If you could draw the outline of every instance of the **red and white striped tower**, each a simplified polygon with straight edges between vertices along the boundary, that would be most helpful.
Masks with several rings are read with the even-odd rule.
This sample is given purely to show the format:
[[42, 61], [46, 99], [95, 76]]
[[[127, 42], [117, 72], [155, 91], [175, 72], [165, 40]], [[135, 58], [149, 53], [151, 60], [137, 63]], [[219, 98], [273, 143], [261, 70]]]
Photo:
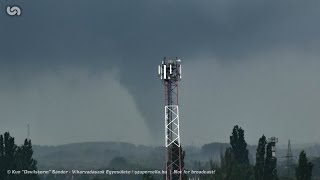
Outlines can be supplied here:
[[181, 79], [181, 60], [176, 58], [175, 60], [167, 60], [166, 57], [158, 67], [158, 74], [164, 85], [165, 89], [165, 144], [167, 152], [166, 155], [166, 180], [182, 180], [182, 173], [183, 171], [181, 163], [180, 137], [179, 122], [178, 92], [178, 83]]

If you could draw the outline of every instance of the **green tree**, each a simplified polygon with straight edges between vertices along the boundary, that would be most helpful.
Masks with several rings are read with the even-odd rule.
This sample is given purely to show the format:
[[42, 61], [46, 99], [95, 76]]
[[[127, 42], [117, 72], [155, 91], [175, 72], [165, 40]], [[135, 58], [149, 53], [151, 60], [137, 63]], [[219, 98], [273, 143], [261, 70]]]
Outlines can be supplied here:
[[235, 162], [238, 164], [244, 164], [248, 165], [249, 163], [248, 152], [247, 148], [247, 144], [244, 138], [244, 130], [240, 127], [237, 125], [233, 128], [232, 135], [230, 136], [230, 140], [231, 150], [234, 157]]
[[272, 145], [271, 143], [267, 143], [266, 137], [263, 135], [259, 140], [258, 146], [256, 154], [256, 163], [254, 169], [254, 174], [255, 180], [276, 180], [278, 179], [276, 167], [277, 163], [277, 159], [272, 156]]
[[[25, 139], [24, 144], [16, 149], [16, 165], [18, 170], [37, 170], [37, 162], [36, 160], [32, 158], [33, 154], [32, 145], [31, 140]], [[40, 178], [36, 175], [24, 175], [22, 174], [18, 176], [24, 180], [37, 180]]]
[[218, 175], [217, 180], [218, 178], [222, 180], [226, 179], [226, 180], [230, 179], [230, 177], [233, 165], [232, 158], [231, 148], [227, 148], [224, 155], [225, 156], [221, 155], [221, 166], [220, 164], [221, 168], [219, 173], [218, 171]]
[[267, 141], [265, 136], [263, 135], [259, 140], [258, 146], [256, 154], [256, 163], [254, 167], [254, 174], [255, 180], [263, 180], [264, 173], [265, 159], [266, 147]]
[[23, 145], [19, 147], [15, 144], [14, 139], [7, 131], [4, 135], [0, 135], [0, 179], [3, 180], [37, 180], [40, 178], [36, 175], [29, 175], [17, 174], [15, 175], [6, 173], [9, 171], [16, 170], [37, 170], [36, 164], [37, 164], [35, 160], [32, 157], [33, 153], [31, 141], [26, 139]]
[[313, 169], [312, 177], [316, 179], [316, 178], [320, 179], [320, 157], [318, 157], [312, 160], [313, 167], [312, 171]]
[[310, 162], [309, 162], [307, 157], [305, 151], [302, 151], [299, 156], [298, 168], [297, 166], [296, 171], [296, 176], [297, 180], [311, 180], [312, 174], [313, 164]]
[[244, 130], [240, 127], [236, 125], [233, 129], [232, 133], [230, 137], [230, 143], [231, 147], [227, 148], [223, 157], [221, 157], [221, 168], [217, 171], [217, 175], [215, 177], [216, 179], [227, 180], [249, 180], [253, 178], [252, 168], [249, 162], [247, 144], [244, 138]]
[[210, 175], [208, 179], [211, 180], [218, 180], [222, 179], [221, 174], [220, 168], [221, 169], [217, 163], [213, 162], [212, 158], [211, 157], [209, 161], [210, 167], [210, 169], [216, 172], [214, 173], [216, 174]]
[[6, 177], [5, 163], [4, 150], [4, 141], [2, 133], [0, 136], [0, 179], [5, 179]]
[[278, 179], [276, 166], [277, 164], [277, 159], [272, 156], [272, 144], [270, 143], [268, 143], [266, 149], [266, 154], [264, 170], [264, 180], [276, 180]]
[[16, 170], [17, 167], [15, 162], [15, 155], [17, 147], [14, 142], [14, 138], [10, 136], [10, 135], [7, 131], [4, 135], [4, 164], [6, 177], [4, 179], [10, 180], [14, 180], [16, 179], [15, 175], [7, 174], [7, 170]]

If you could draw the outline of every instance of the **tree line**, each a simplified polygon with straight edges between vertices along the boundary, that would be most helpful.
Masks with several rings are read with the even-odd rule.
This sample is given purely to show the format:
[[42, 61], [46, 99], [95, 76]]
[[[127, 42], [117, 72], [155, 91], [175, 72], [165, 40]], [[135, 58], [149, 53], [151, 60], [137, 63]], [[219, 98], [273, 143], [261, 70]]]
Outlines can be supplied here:
[[[295, 177], [278, 177], [277, 166], [277, 160], [272, 154], [272, 143], [267, 141], [267, 138], [263, 135], [259, 138], [258, 142], [258, 146], [256, 150], [256, 160], [254, 165], [251, 165], [249, 161], [249, 152], [247, 148], [247, 144], [245, 140], [245, 135], [244, 130], [240, 127], [236, 125], [233, 129], [230, 138], [230, 147], [226, 148], [225, 152], [221, 154], [221, 160], [219, 165], [210, 160], [211, 170], [216, 170], [216, 173], [213, 175], [201, 175], [198, 179], [205, 180], [312, 180], [312, 173], [313, 165], [308, 159], [305, 151], [302, 151], [299, 156], [298, 166], [295, 169]], [[144, 175], [142, 180], [155, 180], [154, 176], [148, 175]], [[183, 153], [182, 162], [184, 166], [184, 162], [185, 152], [181, 150]], [[182, 180], [186, 180], [189, 179], [187, 175], [184, 175]], [[179, 180], [177, 178], [173, 180]]]
[[308, 159], [305, 151], [302, 151], [299, 156], [298, 165], [295, 169], [295, 177], [278, 177], [277, 166], [277, 159], [272, 156], [272, 146], [271, 142], [268, 142], [266, 137], [262, 135], [258, 142], [258, 146], [256, 152], [256, 161], [254, 165], [251, 165], [249, 161], [248, 154], [247, 144], [244, 137], [244, 130], [240, 127], [236, 125], [233, 129], [230, 138], [230, 147], [226, 149], [223, 155], [221, 155], [221, 159], [220, 166], [211, 162], [211, 169], [216, 169], [216, 174], [213, 176], [205, 178], [203, 179], [222, 180], [280, 180], [284, 179], [301, 180], [312, 180], [312, 173], [313, 165]]
[[14, 138], [13, 136], [12, 138], [8, 132], [5, 133], [0, 135], [0, 180], [39, 180], [39, 177], [36, 175], [26, 175], [21, 172], [23, 170], [37, 170], [37, 161], [32, 157], [33, 155], [32, 144], [30, 139], [25, 139], [24, 144], [20, 146], [16, 146]]
[[[202, 175], [199, 179], [206, 180], [286, 180], [311, 180], [312, 176], [313, 164], [308, 159], [304, 150], [300, 153], [297, 167], [295, 169], [295, 177], [278, 177], [277, 166], [277, 159], [272, 156], [272, 144], [268, 142], [266, 137], [263, 135], [259, 138], [256, 153], [256, 160], [254, 165], [250, 164], [249, 157], [249, 153], [245, 139], [245, 134], [243, 129], [236, 125], [231, 132], [230, 141], [230, 146], [221, 155], [221, 160], [219, 165], [210, 161], [211, 169], [217, 172], [213, 175]], [[33, 157], [32, 143], [30, 139], [25, 139], [24, 144], [20, 146], [16, 145], [13, 137], [7, 132], [0, 136], [0, 180], [38, 180], [40, 179], [38, 175], [26, 175], [22, 173], [18, 174], [14, 174], [13, 171], [30, 170], [37, 170], [37, 161]], [[176, 155], [181, 154], [182, 165], [183, 169], [185, 165], [184, 160], [186, 153], [182, 148], [178, 148], [174, 151]], [[151, 175], [143, 175], [142, 180], [151, 180], [158, 179]], [[187, 175], [183, 175], [183, 180], [189, 179]], [[95, 176], [94, 180], [101, 179], [96, 177]]]

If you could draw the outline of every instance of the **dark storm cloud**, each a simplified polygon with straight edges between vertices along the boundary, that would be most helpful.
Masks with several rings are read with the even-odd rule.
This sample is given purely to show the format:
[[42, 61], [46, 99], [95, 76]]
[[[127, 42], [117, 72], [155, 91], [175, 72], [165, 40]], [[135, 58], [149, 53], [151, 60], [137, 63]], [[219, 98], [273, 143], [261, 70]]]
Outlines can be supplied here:
[[[291, 46], [309, 52], [316, 52], [319, 48], [319, 38], [320, 26], [318, 20], [320, 13], [317, 8], [320, 4], [320, 1], [291, 1], [287, 0], [277, 1], [247, 0], [242, 1], [230, 0], [203, 0], [199, 1], [191, 0], [168, 0], [164, 1], [148, 0], [110, 0], [106, 1], [100, 0], [91, 1], [87, 0], [69, 1], [35, 0], [10, 2], [21, 5], [23, 12], [22, 16], [13, 18], [5, 15], [3, 11], [0, 17], [1, 26], [0, 63], [2, 73], [9, 79], [6, 84], [1, 84], [3, 88], [18, 88], [22, 86], [35, 76], [39, 76], [49, 70], [54, 71], [62, 67], [75, 67], [88, 68], [90, 72], [94, 74], [115, 68], [119, 68], [119, 82], [126, 87], [133, 97], [149, 128], [159, 136], [163, 134], [159, 129], [162, 125], [162, 109], [161, 85], [156, 76], [156, 65], [162, 60], [163, 56], [179, 57], [188, 62], [192, 59], [200, 59], [203, 55], [217, 57], [219, 64], [229, 64], [236, 60], [242, 61], [252, 53], [267, 51], [274, 48]], [[2, 9], [9, 1], [1, 2]]]

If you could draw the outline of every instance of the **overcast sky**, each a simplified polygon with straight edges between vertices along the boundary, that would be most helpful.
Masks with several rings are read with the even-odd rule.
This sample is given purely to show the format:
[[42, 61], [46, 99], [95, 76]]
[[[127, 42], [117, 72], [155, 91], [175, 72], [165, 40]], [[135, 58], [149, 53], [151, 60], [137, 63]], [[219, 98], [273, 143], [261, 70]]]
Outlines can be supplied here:
[[[0, 6], [0, 92], [0, 132], [10, 131], [20, 144], [26, 136], [28, 122], [31, 127], [31, 137], [34, 144], [54, 145], [67, 143], [89, 141], [122, 141], [140, 144], [164, 145], [164, 128], [163, 87], [157, 76], [157, 66], [164, 57], [181, 57], [183, 65], [183, 77], [180, 88], [181, 138], [182, 143], [198, 145], [215, 141], [228, 142], [232, 127], [237, 124], [244, 128], [247, 142], [255, 145], [261, 135], [278, 137], [281, 144], [285, 144], [289, 138], [295, 143], [319, 143], [320, 111], [320, 53], [320, 13], [319, 9], [320, 1], [272, 0], [107, 0], [34, 0], [24, 1], [1, 1]], [[23, 8], [21, 17], [10, 17], [5, 14], [5, 5], [18, 4]]]

